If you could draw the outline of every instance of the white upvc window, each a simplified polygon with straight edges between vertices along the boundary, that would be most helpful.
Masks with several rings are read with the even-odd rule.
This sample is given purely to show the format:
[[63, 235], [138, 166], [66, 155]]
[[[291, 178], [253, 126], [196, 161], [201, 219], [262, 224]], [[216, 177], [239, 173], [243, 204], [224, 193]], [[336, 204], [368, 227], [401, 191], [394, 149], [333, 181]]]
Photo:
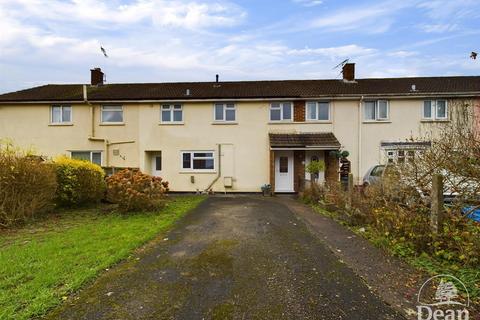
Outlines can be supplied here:
[[446, 100], [426, 100], [423, 105], [422, 116], [423, 120], [447, 120], [448, 118], [448, 105]]
[[274, 122], [275, 121], [292, 121], [293, 117], [293, 104], [290, 102], [273, 102], [270, 106], [270, 121]]
[[365, 101], [364, 104], [364, 120], [367, 121], [384, 121], [389, 120], [389, 102], [386, 100], [377, 100], [375, 101]]
[[386, 150], [386, 154], [387, 162], [390, 163], [398, 163], [400, 164], [408, 162], [413, 162], [417, 154], [417, 153], [421, 152], [421, 149], [402, 149], [394, 148], [396, 149], [392, 149]]
[[215, 171], [215, 162], [214, 151], [181, 151], [181, 162], [182, 162], [181, 166], [182, 170], [187, 171]]
[[214, 106], [214, 121], [219, 122], [235, 122], [236, 120], [236, 107], [234, 103], [215, 103]]
[[181, 104], [163, 104], [161, 107], [161, 122], [164, 123], [182, 123], [183, 121], [183, 108]]
[[72, 121], [72, 107], [69, 105], [52, 105], [51, 108], [51, 123], [54, 124], [60, 124], [71, 123]]
[[123, 106], [119, 105], [105, 105], [101, 107], [101, 122], [104, 123], [122, 123], [124, 122], [123, 111]]
[[307, 121], [329, 121], [330, 119], [330, 103], [327, 101], [321, 101], [317, 102], [311, 101], [306, 103], [306, 117]]
[[73, 159], [86, 160], [101, 166], [102, 164], [102, 152], [100, 151], [71, 151], [71, 158]]

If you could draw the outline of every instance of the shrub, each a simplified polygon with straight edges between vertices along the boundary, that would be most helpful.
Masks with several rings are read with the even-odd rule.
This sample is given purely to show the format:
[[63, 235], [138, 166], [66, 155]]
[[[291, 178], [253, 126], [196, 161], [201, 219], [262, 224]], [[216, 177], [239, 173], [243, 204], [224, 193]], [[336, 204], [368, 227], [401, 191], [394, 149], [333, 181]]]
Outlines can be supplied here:
[[325, 187], [321, 186], [314, 182], [311, 182], [299, 195], [302, 200], [306, 203], [316, 204], [323, 200], [325, 197]]
[[325, 164], [324, 162], [319, 160], [314, 160], [316, 161], [312, 161], [305, 167], [306, 172], [313, 174], [317, 174], [320, 172], [326, 171], [325, 170]]
[[18, 149], [12, 148], [11, 143], [0, 147], [0, 225], [6, 227], [22, 222], [47, 211], [53, 207], [53, 201], [57, 185], [54, 167], [50, 164], [44, 163], [41, 158], [36, 157]]
[[59, 205], [68, 207], [85, 205], [99, 202], [104, 197], [105, 191], [104, 171], [101, 167], [88, 161], [72, 159], [63, 156], [55, 159], [55, 163], [58, 185], [56, 196], [56, 200]]
[[[431, 231], [428, 205], [418, 200], [409, 203], [404, 199], [409, 197], [408, 188], [391, 179], [384, 178], [384, 182], [370, 186], [363, 192], [355, 191], [350, 197], [352, 201], [347, 202], [348, 194], [338, 185], [333, 184], [324, 189], [320, 202], [316, 202], [324, 205], [333, 204], [338, 208], [337, 217], [346, 223], [353, 226], [367, 226], [374, 238], [386, 240], [391, 249], [402, 248], [402, 254], [413, 256], [419, 256], [425, 254], [454, 266], [465, 266], [476, 267], [480, 266], [480, 253], [477, 249], [480, 245], [480, 224], [461, 215], [458, 208], [452, 207], [446, 210], [445, 219], [442, 227], [436, 235]], [[310, 190], [307, 201], [315, 198]]]
[[107, 200], [118, 205], [120, 210], [125, 212], [134, 211], [141, 211], [155, 209], [161, 205], [168, 190], [168, 182], [164, 181], [159, 177], [154, 177], [140, 172], [137, 170], [124, 169], [107, 178]]

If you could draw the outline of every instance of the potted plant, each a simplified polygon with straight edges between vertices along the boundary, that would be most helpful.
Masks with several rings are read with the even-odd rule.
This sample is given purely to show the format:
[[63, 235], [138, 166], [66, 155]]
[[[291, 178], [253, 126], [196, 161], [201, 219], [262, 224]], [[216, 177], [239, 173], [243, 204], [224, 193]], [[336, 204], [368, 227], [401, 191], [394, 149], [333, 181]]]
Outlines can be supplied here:
[[272, 194], [272, 186], [269, 184], [265, 184], [261, 186], [261, 191], [262, 189], [263, 196], [271, 196]]

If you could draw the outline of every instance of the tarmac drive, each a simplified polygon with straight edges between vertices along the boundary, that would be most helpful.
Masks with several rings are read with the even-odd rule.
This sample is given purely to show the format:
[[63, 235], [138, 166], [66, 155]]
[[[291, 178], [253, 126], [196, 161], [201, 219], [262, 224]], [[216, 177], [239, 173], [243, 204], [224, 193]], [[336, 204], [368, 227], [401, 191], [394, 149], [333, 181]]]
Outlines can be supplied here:
[[268, 319], [405, 319], [371, 292], [363, 281], [331, 252], [324, 243], [310, 232], [301, 220], [283, 203], [274, 198], [265, 198], [254, 196], [222, 197], [210, 197], [180, 221], [175, 228], [163, 237], [149, 245], [133, 259], [120, 264], [98, 278], [92, 285], [81, 291], [79, 295], [50, 314], [49, 319]]

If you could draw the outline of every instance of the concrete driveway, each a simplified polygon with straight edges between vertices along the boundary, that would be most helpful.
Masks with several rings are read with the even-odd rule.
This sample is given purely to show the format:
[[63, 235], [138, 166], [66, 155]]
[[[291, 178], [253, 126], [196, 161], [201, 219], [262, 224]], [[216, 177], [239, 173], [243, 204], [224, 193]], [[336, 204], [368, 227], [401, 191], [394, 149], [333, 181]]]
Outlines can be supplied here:
[[251, 196], [213, 197], [208, 199], [181, 221], [179, 225], [166, 236], [146, 247], [135, 259], [123, 263], [107, 272], [75, 298], [50, 315], [51, 319], [315, 319], [403, 319], [398, 314], [373, 294], [358, 276], [328, 250], [325, 244], [309, 232], [306, 227], [287, 207], [284, 200]]

